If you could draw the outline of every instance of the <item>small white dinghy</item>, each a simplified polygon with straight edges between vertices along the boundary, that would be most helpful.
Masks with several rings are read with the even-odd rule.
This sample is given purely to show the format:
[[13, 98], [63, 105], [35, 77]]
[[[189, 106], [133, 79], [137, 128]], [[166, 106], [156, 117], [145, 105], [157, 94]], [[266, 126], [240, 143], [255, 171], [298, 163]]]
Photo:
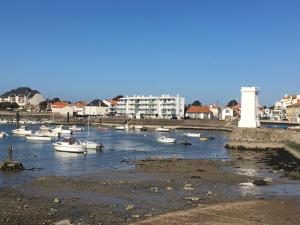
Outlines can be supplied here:
[[175, 138], [171, 138], [166, 136], [162, 136], [158, 138], [157, 141], [163, 143], [175, 143], [176, 141], [176, 139]]
[[170, 132], [170, 129], [161, 127], [154, 130], [157, 132]]
[[184, 133], [183, 136], [189, 137], [200, 138], [201, 136], [201, 134], [199, 133]]
[[21, 126], [21, 127], [12, 131], [13, 134], [20, 135], [28, 135], [32, 134], [32, 131], [31, 130], [27, 130], [27, 127], [25, 126]]
[[78, 127], [75, 125], [72, 126], [71, 127], [70, 125], [69, 130], [76, 132], [82, 131], [85, 129], [81, 127]]
[[32, 141], [51, 141], [52, 139], [51, 137], [42, 135], [32, 134], [34, 135], [29, 135], [25, 136], [26, 139]]
[[119, 126], [115, 127], [115, 130], [121, 130], [126, 131], [124, 130], [129, 130], [129, 126], [127, 125], [121, 125], [123, 126]]
[[85, 153], [86, 151], [86, 150], [83, 145], [78, 142], [75, 138], [65, 138], [61, 141], [59, 141], [53, 144], [55, 150], [58, 151], [62, 152], [79, 153]]
[[0, 138], [4, 138], [8, 136], [7, 133], [6, 133], [2, 131], [0, 131]]
[[94, 142], [94, 141], [89, 140], [85, 140], [80, 142], [83, 146], [84, 147], [87, 149], [93, 149], [98, 150], [103, 148], [102, 144]]

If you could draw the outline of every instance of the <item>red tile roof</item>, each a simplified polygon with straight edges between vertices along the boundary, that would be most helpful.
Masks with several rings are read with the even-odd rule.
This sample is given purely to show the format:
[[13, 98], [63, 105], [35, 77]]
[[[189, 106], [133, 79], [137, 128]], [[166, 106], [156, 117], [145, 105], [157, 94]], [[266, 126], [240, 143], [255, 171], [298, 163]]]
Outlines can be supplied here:
[[68, 104], [70, 103], [64, 102], [54, 102], [56, 103], [52, 103], [51, 106], [53, 108], [63, 108], [70, 105]]
[[191, 106], [187, 109], [187, 113], [212, 113], [207, 106]]
[[74, 102], [73, 106], [80, 107], [84, 107], [88, 104], [85, 102], [80, 101], [75, 103]]
[[110, 103], [114, 106], [117, 105], [118, 101], [110, 99], [111, 100], [105, 100]]

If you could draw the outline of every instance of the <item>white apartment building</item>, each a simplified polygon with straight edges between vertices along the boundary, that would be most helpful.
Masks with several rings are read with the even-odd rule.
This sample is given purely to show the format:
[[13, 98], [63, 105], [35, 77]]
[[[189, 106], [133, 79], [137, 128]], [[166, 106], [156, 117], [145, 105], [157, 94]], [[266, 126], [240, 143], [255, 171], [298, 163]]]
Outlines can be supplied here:
[[158, 96], [149, 96], [141, 96], [125, 97], [121, 98], [117, 105], [117, 115], [126, 117], [131, 118], [138, 118], [136, 119], [145, 118], [153, 118], [170, 119], [175, 117], [179, 119], [184, 117], [184, 97], [166, 95]]

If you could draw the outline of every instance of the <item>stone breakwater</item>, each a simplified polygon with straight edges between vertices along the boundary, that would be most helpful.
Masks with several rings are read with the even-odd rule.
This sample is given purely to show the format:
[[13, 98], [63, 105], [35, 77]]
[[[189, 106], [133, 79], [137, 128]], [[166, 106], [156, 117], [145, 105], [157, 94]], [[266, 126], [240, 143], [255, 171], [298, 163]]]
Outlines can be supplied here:
[[295, 130], [275, 129], [260, 128], [256, 129], [250, 128], [234, 128], [231, 134], [230, 134], [228, 142], [225, 147], [229, 149], [237, 149], [241, 150], [245, 149], [252, 150], [259, 150], [280, 149], [285, 149], [299, 159], [300, 159], [300, 132]]

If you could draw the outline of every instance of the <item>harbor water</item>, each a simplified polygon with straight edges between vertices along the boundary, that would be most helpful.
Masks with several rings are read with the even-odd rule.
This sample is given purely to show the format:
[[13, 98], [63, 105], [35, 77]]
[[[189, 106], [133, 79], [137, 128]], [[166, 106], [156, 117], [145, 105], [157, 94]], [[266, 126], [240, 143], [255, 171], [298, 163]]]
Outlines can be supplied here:
[[[0, 186], [15, 186], [31, 180], [33, 178], [39, 176], [70, 176], [81, 175], [106, 170], [123, 170], [133, 168], [133, 164], [129, 162], [136, 159], [159, 158], [205, 159], [227, 159], [228, 155], [224, 146], [227, 140], [227, 134], [222, 132], [201, 131], [201, 135], [207, 137], [213, 137], [213, 140], [201, 141], [197, 138], [187, 138], [182, 135], [185, 131], [174, 130], [169, 133], [159, 133], [152, 131], [143, 132], [141, 131], [117, 131], [111, 128], [101, 130], [94, 127], [90, 127], [89, 132], [89, 137], [96, 142], [102, 143], [104, 147], [103, 151], [88, 150], [87, 154], [81, 154], [57, 152], [53, 149], [52, 142], [39, 142], [26, 140], [25, 137], [12, 135], [11, 131], [17, 127], [11, 124], [0, 125], [0, 130], [4, 131], [10, 135], [6, 138], [0, 140], [0, 161], [4, 160], [7, 156], [7, 149], [11, 146], [15, 149], [13, 155], [15, 160], [19, 160], [24, 166], [26, 170], [16, 173], [0, 173]], [[177, 144], [166, 144], [157, 142], [157, 138], [162, 135], [166, 135], [177, 139]], [[73, 136], [80, 140], [88, 137], [87, 126], [84, 131], [74, 133]], [[27, 127], [33, 130], [37, 130], [40, 126], [32, 125]], [[185, 141], [191, 142], [192, 146], [187, 146], [180, 144]]]

